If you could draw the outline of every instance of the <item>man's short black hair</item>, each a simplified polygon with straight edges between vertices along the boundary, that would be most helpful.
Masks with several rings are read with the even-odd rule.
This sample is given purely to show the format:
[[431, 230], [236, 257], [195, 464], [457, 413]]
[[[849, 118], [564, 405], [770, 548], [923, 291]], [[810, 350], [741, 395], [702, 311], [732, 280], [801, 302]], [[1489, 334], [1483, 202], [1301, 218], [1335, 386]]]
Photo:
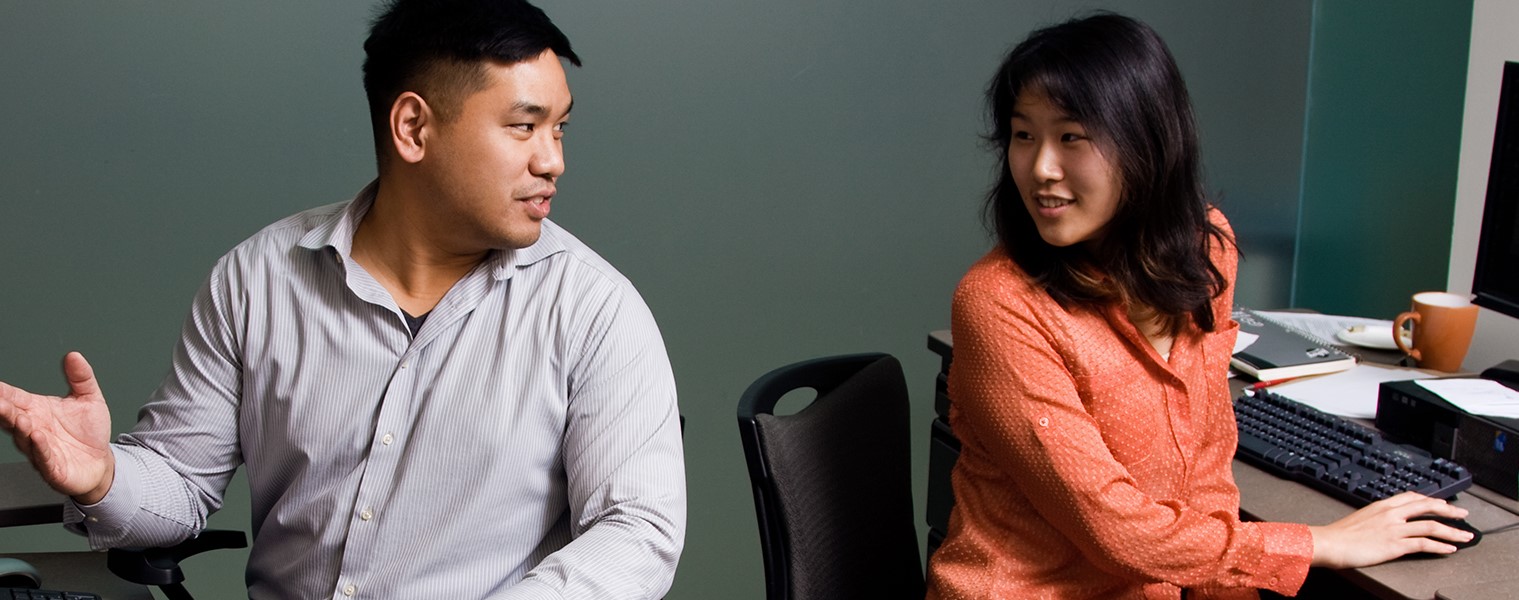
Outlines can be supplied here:
[[389, 110], [397, 97], [409, 90], [423, 97], [441, 120], [451, 118], [464, 99], [487, 84], [484, 67], [487, 62], [509, 65], [531, 60], [548, 50], [578, 66], [582, 64], [565, 36], [539, 8], [521, 0], [392, 0], [381, 7], [365, 43], [364, 82], [379, 159], [383, 163], [389, 133]]

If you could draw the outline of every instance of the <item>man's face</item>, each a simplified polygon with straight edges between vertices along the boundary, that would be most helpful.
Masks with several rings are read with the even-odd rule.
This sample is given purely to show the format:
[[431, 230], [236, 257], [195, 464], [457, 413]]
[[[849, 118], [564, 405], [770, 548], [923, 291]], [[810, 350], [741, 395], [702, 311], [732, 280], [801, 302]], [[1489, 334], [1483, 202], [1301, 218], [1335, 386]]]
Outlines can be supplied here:
[[432, 214], [438, 214], [442, 232], [453, 239], [443, 242], [465, 252], [520, 248], [535, 244], [540, 234], [541, 222], [549, 213], [557, 179], [565, 169], [561, 142], [572, 101], [563, 67], [554, 52], [548, 50], [533, 59], [510, 65], [485, 63], [486, 87], [466, 97], [452, 119], [438, 123], [427, 143], [426, 169], [434, 191]]

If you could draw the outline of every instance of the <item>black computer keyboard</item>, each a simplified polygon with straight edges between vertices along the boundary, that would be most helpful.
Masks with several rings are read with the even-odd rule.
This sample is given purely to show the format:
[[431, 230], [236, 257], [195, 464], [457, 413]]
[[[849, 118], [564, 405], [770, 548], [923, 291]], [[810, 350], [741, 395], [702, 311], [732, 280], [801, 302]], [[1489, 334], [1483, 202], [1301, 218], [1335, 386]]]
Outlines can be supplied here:
[[1296, 480], [1357, 507], [1410, 490], [1446, 500], [1472, 485], [1471, 474], [1463, 467], [1445, 459], [1433, 457], [1422, 449], [1385, 440], [1374, 430], [1310, 407], [1266, 390], [1258, 390], [1235, 399], [1234, 404], [1239, 438], [1236, 457], [1282, 477]]
[[0, 600], [101, 600], [101, 597], [95, 594], [88, 593], [33, 589], [0, 587]]

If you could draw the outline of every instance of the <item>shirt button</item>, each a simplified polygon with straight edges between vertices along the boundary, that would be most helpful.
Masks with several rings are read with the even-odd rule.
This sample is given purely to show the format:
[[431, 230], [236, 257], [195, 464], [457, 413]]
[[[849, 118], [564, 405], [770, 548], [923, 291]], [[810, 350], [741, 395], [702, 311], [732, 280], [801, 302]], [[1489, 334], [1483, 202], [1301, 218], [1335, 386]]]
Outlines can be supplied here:
[[92, 516], [88, 517], [87, 516], [87, 520], [92, 523], [98, 523], [99, 521], [98, 517]]
[[349, 597], [353, 596], [356, 592], [356, 586], [352, 584], [348, 584], [342, 590], [344, 595]]
[[1040, 417], [1039, 422], [1040, 426], [1045, 427], [1049, 426], [1049, 419], [1046, 417]]
[[374, 515], [370, 509], [367, 508], [360, 512], [360, 518], [364, 521], [368, 521], [372, 519]]
[[390, 433], [386, 433], [382, 438], [382, 444], [387, 445], [387, 446], [392, 444], [394, 440], [394, 436]]

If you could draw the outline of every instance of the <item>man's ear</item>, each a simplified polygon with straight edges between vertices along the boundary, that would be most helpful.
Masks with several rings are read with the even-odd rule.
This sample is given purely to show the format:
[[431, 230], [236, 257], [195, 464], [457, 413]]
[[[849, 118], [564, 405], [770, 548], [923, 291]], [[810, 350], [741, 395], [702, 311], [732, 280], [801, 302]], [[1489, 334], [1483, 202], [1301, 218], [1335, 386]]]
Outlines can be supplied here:
[[424, 99], [414, 92], [404, 92], [393, 102], [389, 117], [390, 141], [399, 158], [407, 163], [418, 163], [425, 154], [425, 144], [430, 134], [435, 118], [431, 109]]

